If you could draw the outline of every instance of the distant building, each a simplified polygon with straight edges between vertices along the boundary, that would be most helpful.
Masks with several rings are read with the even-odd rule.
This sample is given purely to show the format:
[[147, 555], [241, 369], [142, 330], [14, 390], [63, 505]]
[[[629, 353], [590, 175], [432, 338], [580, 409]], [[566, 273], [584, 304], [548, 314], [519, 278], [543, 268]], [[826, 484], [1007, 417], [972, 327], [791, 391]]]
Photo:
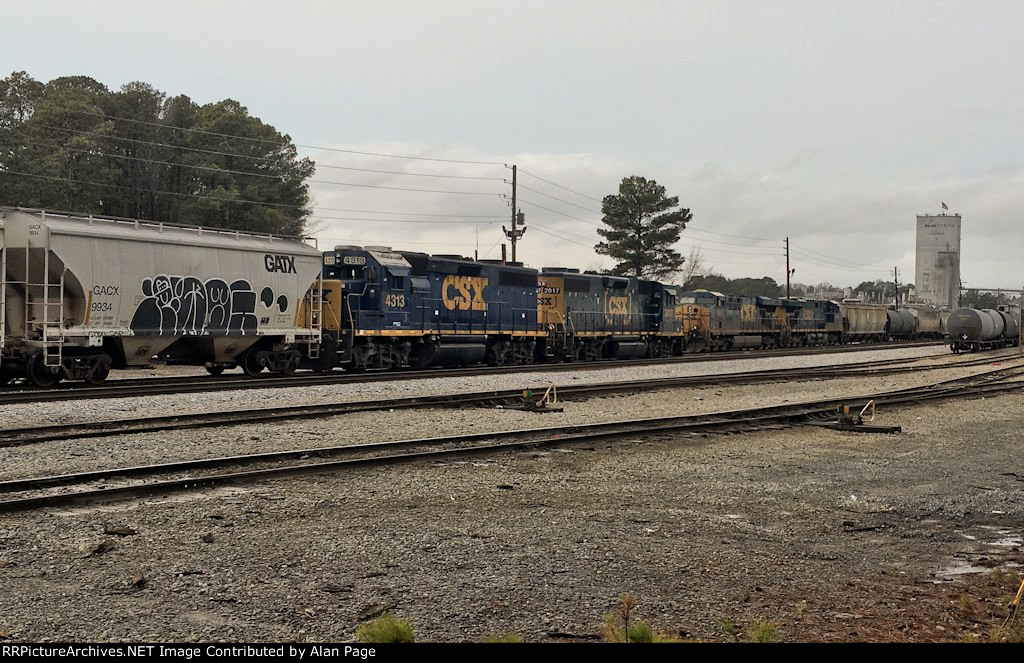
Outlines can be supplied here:
[[957, 307], [960, 285], [961, 216], [957, 215], [926, 215], [917, 217], [915, 287], [917, 300], [952, 309]]

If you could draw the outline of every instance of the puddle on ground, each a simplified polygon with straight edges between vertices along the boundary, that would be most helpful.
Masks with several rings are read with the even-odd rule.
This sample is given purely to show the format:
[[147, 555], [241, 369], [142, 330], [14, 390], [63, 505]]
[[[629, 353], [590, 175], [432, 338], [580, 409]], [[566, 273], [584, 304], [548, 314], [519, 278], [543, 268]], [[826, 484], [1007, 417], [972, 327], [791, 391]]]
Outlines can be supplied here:
[[958, 560], [951, 565], [937, 572], [935, 575], [941, 578], [951, 578], [963, 575], [982, 573], [989, 572], [991, 568], [974, 565], [967, 562]]

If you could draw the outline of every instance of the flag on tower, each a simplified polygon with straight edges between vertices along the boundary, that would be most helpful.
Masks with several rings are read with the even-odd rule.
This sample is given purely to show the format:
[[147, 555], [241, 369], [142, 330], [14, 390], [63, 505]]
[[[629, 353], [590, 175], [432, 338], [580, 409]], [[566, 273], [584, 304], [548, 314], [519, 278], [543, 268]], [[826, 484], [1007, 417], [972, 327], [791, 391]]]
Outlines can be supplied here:
[[942, 209], [944, 210], [948, 210], [948, 205], [947, 207], [946, 203], [942, 202], [941, 205]]

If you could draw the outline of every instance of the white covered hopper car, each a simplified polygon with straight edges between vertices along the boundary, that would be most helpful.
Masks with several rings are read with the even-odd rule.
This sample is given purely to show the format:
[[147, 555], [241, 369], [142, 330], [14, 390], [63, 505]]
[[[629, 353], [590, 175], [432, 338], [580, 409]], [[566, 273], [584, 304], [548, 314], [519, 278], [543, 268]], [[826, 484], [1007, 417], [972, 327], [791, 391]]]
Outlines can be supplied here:
[[102, 383], [110, 369], [148, 365], [154, 358], [205, 366], [214, 374], [239, 364], [248, 375], [268, 370], [286, 373], [294, 371], [304, 356], [316, 356], [320, 344], [321, 256], [317, 248], [299, 239], [113, 218], [79, 216], [0, 207], [0, 384], [18, 376], [44, 387], [63, 379]]

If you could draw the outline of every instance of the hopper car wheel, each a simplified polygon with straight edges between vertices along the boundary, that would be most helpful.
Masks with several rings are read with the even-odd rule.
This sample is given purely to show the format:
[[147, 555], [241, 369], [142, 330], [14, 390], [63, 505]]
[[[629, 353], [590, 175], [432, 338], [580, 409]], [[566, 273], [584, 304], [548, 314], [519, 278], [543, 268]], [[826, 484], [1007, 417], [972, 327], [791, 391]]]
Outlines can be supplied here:
[[222, 366], [207, 366], [206, 369], [209, 374], [213, 376], [220, 376], [224, 372], [225, 368]]
[[259, 360], [258, 351], [254, 348], [247, 351], [243, 356], [241, 364], [245, 375], [250, 377], [254, 377], [258, 375], [262, 372], [264, 367]]
[[93, 373], [92, 375], [85, 380], [88, 384], [95, 385], [100, 385], [106, 381], [110, 371], [109, 367], [98, 367]]
[[26, 376], [31, 384], [44, 388], [54, 386], [60, 381], [61, 377], [59, 372], [51, 372], [48, 367], [44, 367], [42, 355], [35, 355], [28, 363], [26, 369]]
[[293, 375], [298, 367], [300, 361], [299, 357], [295, 357], [287, 362], [284, 367], [282, 371], [282, 375]]

